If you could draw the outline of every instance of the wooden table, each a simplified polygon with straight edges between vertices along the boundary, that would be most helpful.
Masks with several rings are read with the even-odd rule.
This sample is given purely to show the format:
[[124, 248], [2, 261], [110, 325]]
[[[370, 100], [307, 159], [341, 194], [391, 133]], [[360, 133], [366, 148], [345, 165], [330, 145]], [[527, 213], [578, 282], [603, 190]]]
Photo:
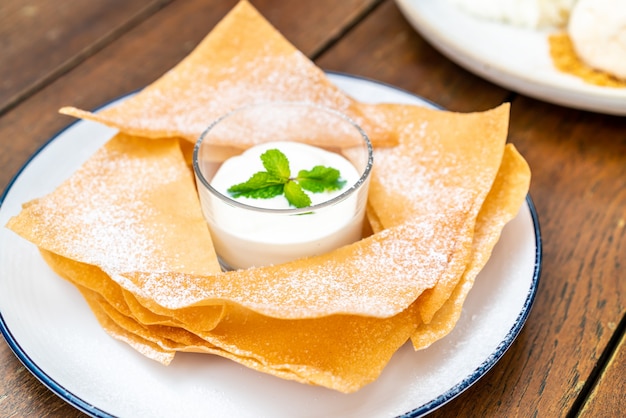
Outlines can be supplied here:
[[[252, 0], [253, 4], [297, 47], [324, 69], [356, 74], [392, 84], [433, 101], [450, 110], [466, 112], [489, 109], [507, 100], [512, 103], [510, 138], [532, 166], [533, 176], [530, 192], [539, 214], [543, 243], [543, 269], [535, 304], [524, 328], [514, 344], [494, 368], [470, 388], [431, 416], [555, 416], [614, 417], [626, 410], [626, 272], [626, 118], [579, 111], [541, 102], [491, 84], [455, 65], [426, 43], [407, 23], [392, 0], [308, 0], [304, 1]], [[184, 57], [234, 5], [237, 0], [67, 0], [62, 3], [42, 0], [3, 0], [0, 6], [0, 184], [2, 190], [35, 150], [72, 120], [57, 113], [59, 107], [70, 104], [89, 110], [151, 82]], [[0, 344], [0, 417], [47, 416], [79, 417], [84, 415], [53, 394], [24, 368], [6, 344]]]

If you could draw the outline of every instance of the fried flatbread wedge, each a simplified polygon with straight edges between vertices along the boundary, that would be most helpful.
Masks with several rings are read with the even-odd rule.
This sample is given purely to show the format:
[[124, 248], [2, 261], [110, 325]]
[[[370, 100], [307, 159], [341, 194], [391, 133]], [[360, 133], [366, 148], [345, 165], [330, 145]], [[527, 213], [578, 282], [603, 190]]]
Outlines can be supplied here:
[[400, 104], [360, 105], [369, 114], [376, 114], [380, 123], [394, 127], [398, 132], [399, 146], [374, 151], [375, 163], [371, 180], [368, 200], [383, 228], [389, 228], [413, 218], [416, 214], [432, 212], [443, 209], [450, 212], [460, 209], [473, 211], [475, 217], [492, 184], [502, 159], [508, 128], [509, 105], [505, 104], [486, 112], [458, 113]]
[[470, 254], [476, 219], [479, 211], [493, 183], [501, 162], [508, 130], [509, 105], [505, 104], [486, 112], [466, 113], [453, 113], [410, 105], [384, 104], [371, 106], [368, 111], [377, 113], [382, 123], [397, 127], [399, 135], [399, 146], [391, 148], [379, 149], [374, 152], [376, 164], [372, 175], [368, 200], [370, 218], [386, 229], [406, 222], [430, 218], [435, 214], [441, 217], [442, 222], [455, 226], [454, 237], [443, 235], [431, 237], [430, 248], [436, 248], [437, 240], [452, 240], [456, 246], [455, 251], [449, 252], [447, 261], [450, 266], [444, 274], [439, 276], [436, 286], [428, 289], [420, 297], [420, 314], [424, 323], [429, 323], [434, 315], [450, 296], [461, 277]]
[[[507, 144], [502, 162], [493, 186], [490, 191], [478, 215], [472, 246], [472, 255], [461, 279], [450, 296], [436, 313], [428, 324], [421, 323], [412, 337], [412, 342], [415, 350], [426, 348], [449, 333], [455, 326], [461, 314], [464, 302], [473, 285], [476, 278], [487, 262], [501, 234], [504, 225], [516, 216], [528, 192], [531, 174], [528, 165], [512, 144]], [[416, 303], [420, 303], [421, 296]]]
[[20, 214], [10, 219], [7, 225], [12, 230], [41, 248], [71, 259], [96, 266], [112, 276], [125, 271], [156, 271], [169, 270], [200, 273], [216, 272], [220, 269], [207, 226], [200, 209], [194, 181], [176, 140], [162, 139], [149, 141], [119, 133], [97, 151], [82, 167], [50, 194], [26, 204]]
[[[224, 307], [224, 314], [210, 331], [206, 330], [205, 319], [198, 316], [196, 321], [189, 321], [189, 312], [184, 310], [169, 311], [168, 325], [143, 323], [126, 308], [118, 310], [125, 302], [118, 285], [98, 268], [71, 260], [42, 249], [44, 258], [57, 274], [73, 283], [81, 292], [105, 331], [115, 338], [125, 342], [145, 356], [166, 365], [172, 361], [176, 352], [198, 352], [220, 355], [257, 370], [287, 379], [326, 387], [346, 393], [353, 392], [376, 379], [397, 349], [406, 342], [416, 329], [415, 319], [418, 315], [414, 305], [392, 318], [379, 319], [349, 315], [329, 316], [315, 319], [289, 320], [271, 318], [232, 304]], [[107, 298], [91, 288], [102, 290], [106, 287], [119, 289], [106, 289]], [[129, 310], [137, 313], [139, 306]]]
[[[354, 101], [332, 84], [323, 71], [292, 45], [247, 1], [243, 0], [236, 5], [192, 52], [176, 66], [135, 96], [114, 107], [95, 113], [68, 107], [60, 109], [61, 113], [81, 118], [97, 121], [132, 135], [154, 138], [181, 137], [195, 143], [203, 131], [216, 119], [234, 109], [252, 103], [274, 101], [297, 101], [312, 102], [338, 110], [355, 120], [368, 134], [375, 145], [392, 145], [396, 143], [393, 131], [382, 129], [364, 116]], [[215, 145], [245, 149], [265, 139], [254, 135]], [[354, 145], [335, 143], [339, 147]]]
[[[450, 189], [453, 197], [455, 188], [466, 189], [469, 182], [481, 181], [481, 176], [459, 177], [452, 172], [447, 164], [438, 169], [430, 164], [427, 169], [428, 174], [420, 177], [431, 176], [442, 179], [440, 183], [430, 182], [426, 185], [397, 181], [393, 167], [397, 167], [397, 159], [412, 159], [415, 163], [408, 166], [407, 171], [425, 169], [419, 160], [425, 160], [438, 153], [450, 158], [466, 155], [467, 159], [459, 159], [457, 165], [474, 164], [470, 157], [474, 154], [463, 147], [477, 146], [493, 159], [499, 158], [502, 142], [487, 135], [474, 135], [472, 140], [465, 143], [454, 142], [456, 137], [450, 133], [460, 128], [453, 120], [450, 113], [410, 107], [403, 111], [412, 113], [415, 127], [399, 134], [400, 146], [393, 149], [376, 150], [377, 164], [368, 206], [368, 216], [374, 231], [381, 230], [412, 218], [415, 212], [414, 206], [423, 206], [431, 204], [429, 197], [439, 195], [431, 192], [433, 187]], [[480, 210], [472, 239], [471, 256], [465, 271], [451, 293], [448, 293], [454, 281], [444, 288], [436, 303], [429, 301], [434, 290], [427, 290], [418, 299], [419, 304], [429, 303], [420, 309], [427, 314], [412, 339], [416, 349], [425, 348], [451, 331], [458, 320], [465, 299], [477, 275], [487, 262], [505, 224], [514, 217], [528, 192], [531, 169], [510, 143], [505, 149], [500, 169], [488, 196]], [[478, 134], [481, 130], [502, 135], [507, 126], [497, 120], [481, 122], [473, 127]], [[386, 124], [385, 112], [380, 112], [381, 105], [371, 106], [370, 111], [377, 112], [379, 121]], [[407, 147], [406, 143], [419, 142], [421, 147]], [[391, 120], [404, 113], [391, 111]], [[466, 114], [453, 117], [472, 118], [477, 115]], [[500, 125], [495, 130], [493, 123]], [[392, 107], [397, 105], [382, 105]]]
[[436, 285], [440, 277], [448, 275], [461, 276], [466, 263], [450, 264], [449, 260], [455, 258], [458, 247], [455, 235], [464, 229], [467, 220], [461, 213], [453, 223], [435, 214], [412, 222], [408, 222], [383, 231], [354, 243], [321, 255], [278, 265], [272, 265], [209, 275], [198, 275], [176, 272], [140, 271], [120, 274], [115, 280], [138, 297], [151, 310], [158, 310], [159, 306], [169, 309], [230, 303], [234, 303], [268, 316], [285, 319], [303, 319], [339, 314], [348, 314], [381, 318], [393, 316], [407, 308], [423, 291]]

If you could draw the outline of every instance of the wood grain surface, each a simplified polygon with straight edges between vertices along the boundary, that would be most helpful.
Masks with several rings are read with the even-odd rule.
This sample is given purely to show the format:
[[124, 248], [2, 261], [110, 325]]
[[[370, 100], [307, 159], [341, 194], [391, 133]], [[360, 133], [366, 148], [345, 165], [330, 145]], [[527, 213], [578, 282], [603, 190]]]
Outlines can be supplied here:
[[610, 353], [609, 357], [603, 368], [600, 369], [600, 376], [597, 383], [593, 388], [588, 398], [584, 400], [582, 409], [580, 415], [581, 418], [591, 417], [613, 416], [616, 412], [621, 413], [626, 410], [626, 337], [623, 333], [615, 351]]
[[377, 8], [330, 50], [315, 61], [321, 68], [351, 73], [387, 83], [419, 95], [451, 111], [480, 111], [492, 108], [507, 100], [509, 92], [465, 71], [441, 55], [421, 38], [402, 16], [394, 2], [387, 1]]
[[[528, 98], [485, 81], [446, 59], [415, 32], [391, 0], [307, 1], [253, 0], [253, 4], [295, 45], [324, 69], [345, 72], [385, 82], [419, 95], [453, 111], [466, 112], [486, 110], [508, 100], [512, 104], [509, 138], [529, 162], [533, 175], [530, 192], [538, 212], [543, 242], [543, 266], [536, 302], [521, 334], [494, 368], [470, 388], [431, 415], [435, 417], [516, 417], [617, 416], [625, 410], [626, 349], [624, 339], [626, 308], [626, 118], [569, 109]], [[2, 58], [0, 76], [0, 188], [4, 189], [32, 153], [73, 120], [56, 112], [65, 104], [91, 109], [147, 85], [184, 57], [235, 4], [237, 0], [111, 1], [70, 1], [55, 9], [53, 2], [6, 0], [0, 4], [0, 42]], [[7, 345], [0, 343], [0, 417], [80, 417], [84, 415], [48, 390], [20, 364]]]
[[2, 64], [0, 68], [0, 115], [62, 74], [70, 70], [83, 59], [96, 53], [98, 49], [108, 44], [139, 22], [147, 18], [168, 1], [162, 0], [94, 0], [87, 2], [79, 0], [68, 0], [61, 2], [34, 0], [27, 1], [17, 0], [3, 0], [0, 4], [0, 35], [2, 50]]

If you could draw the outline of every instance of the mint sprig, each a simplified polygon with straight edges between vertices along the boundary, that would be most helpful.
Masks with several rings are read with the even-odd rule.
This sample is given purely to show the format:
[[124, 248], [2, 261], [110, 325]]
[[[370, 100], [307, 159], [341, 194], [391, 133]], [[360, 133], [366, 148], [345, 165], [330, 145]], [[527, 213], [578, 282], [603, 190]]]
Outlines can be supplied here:
[[265, 170], [255, 173], [245, 182], [233, 185], [226, 191], [233, 197], [243, 197], [267, 199], [284, 194], [288, 202], [297, 208], [303, 208], [311, 205], [311, 199], [305, 191], [316, 193], [327, 191], [340, 190], [347, 182], [341, 179], [339, 169], [318, 165], [309, 170], [300, 170], [296, 177], [292, 177], [288, 159], [279, 149], [269, 149], [260, 156]]

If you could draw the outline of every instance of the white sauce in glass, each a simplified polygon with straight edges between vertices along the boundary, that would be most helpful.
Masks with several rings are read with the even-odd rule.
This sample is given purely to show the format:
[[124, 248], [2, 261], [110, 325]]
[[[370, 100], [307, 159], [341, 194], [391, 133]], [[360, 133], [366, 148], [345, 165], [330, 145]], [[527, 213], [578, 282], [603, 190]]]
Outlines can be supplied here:
[[[359, 189], [352, 192], [344, 199], [330, 206], [304, 214], [288, 214], [255, 210], [254, 207], [272, 209], [294, 209], [282, 195], [269, 199], [239, 197], [235, 200], [253, 207], [241, 208], [215, 196], [203, 200], [203, 210], [208, 222], [217, 252], [223, 263], [231, 268], [238, 268], [281, 263], [305, 256], [321, 254], [360, 239], [367, 195], [367, 181]], [[312, 146], [295, 142], [270, 142], [253, 147], [238, 156], [226, 160], [218, 170], [211, 182], [211, 186], [225, 196], [229, 196], [227, 189], [236, 184], [247, 181], [251, 175], [259, 171], [265, 171], [259, 155], [270, 149], [278, 149], [288, 157], [292, 178], [302, 169], [309, 170], [318, 165], [328, 166], [339, 170], [345, 185], [341, 190], [321, 193], [305, 192], [310, 196], [313, 205], [323, 203], [344, 193], [357, 183], [361, 175], [351, 163], [341, 155]]]

